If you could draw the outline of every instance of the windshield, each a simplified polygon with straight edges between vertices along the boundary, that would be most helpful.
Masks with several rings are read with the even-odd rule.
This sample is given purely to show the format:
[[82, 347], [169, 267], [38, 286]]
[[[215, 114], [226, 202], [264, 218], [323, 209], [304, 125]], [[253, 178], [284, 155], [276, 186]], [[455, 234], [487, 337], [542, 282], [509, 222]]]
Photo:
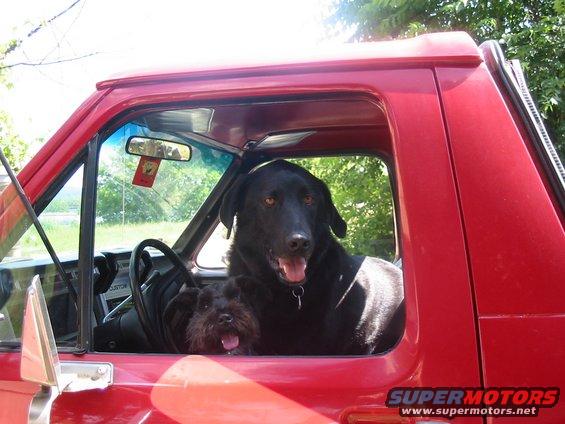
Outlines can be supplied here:
[[[98, 251], [120, 248], [130, 249], [145, 238], [154, 238], [159, 239], [172, 246], [214, 188], [233, 160], [233, 155], [224, 151], [209, 146], [187, 137], [177, 135], [173, 133], [150, 130], [147, 126], [132, 122], [125, 125], [112, 134], [102, 145], [100, 152], [97, 197], [95, 247]], [[189, 145], [193, 151], [190, 161], [162, 160], [148, 162], [146, 157], [131, 154], [126, 151], [127, 141], [133, 136], [141, 136], [168, 140]], [[150, 166], [148, 179], [139, 178], [141, 169]]]

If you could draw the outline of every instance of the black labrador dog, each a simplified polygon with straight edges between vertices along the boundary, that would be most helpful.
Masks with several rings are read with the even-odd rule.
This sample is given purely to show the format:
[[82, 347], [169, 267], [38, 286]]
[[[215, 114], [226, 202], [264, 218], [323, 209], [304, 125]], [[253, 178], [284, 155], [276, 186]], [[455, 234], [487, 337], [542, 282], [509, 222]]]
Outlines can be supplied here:
[[[237, 216], [234, 240], [229, 256], [229, 275], [250, 275], [265, 284], [271, 294], [268, 304], [262, 305], [260, 353], [283, 355], [323, 355], [368, 354], [391, 347], [403, 331], [403, 324], [392, 322], [395, 315], [401, 319], [403, 312], [403, 287], [401, 271], [392, 264], [377, 258], [349, 256], [330, 232], [341, 238], [345, 237], [347, 227], [332, 201], [330, 192], [324, 183], [304, 169], [287, 161], [277, 160], [260, 167], [248, 175], [239, 178], [225, 196], [220, 209], [220, 219], [230, 232]], [[399, 334], [384, 334], [391, 329]]]

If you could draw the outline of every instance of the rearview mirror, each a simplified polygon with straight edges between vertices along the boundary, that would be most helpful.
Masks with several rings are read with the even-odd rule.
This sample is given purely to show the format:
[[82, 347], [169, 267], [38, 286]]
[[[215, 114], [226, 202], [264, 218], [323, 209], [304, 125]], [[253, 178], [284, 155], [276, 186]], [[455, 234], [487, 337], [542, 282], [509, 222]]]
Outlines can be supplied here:
[[167, 160], [186, 161], [190, 161], [192, 154], [192, 148], [188, 145], [172, 141], [142, 136], [131, 136], [126, 143], [126, 151], [130, 154]]

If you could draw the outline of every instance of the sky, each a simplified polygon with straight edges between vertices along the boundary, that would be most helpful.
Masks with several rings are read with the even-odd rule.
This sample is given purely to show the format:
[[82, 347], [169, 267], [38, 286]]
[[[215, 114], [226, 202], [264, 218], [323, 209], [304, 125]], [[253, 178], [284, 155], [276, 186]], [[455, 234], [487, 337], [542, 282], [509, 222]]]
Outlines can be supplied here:
[[[181, 1], [163, 0], [156, 1], [140, 0], [82, 0], [75, 7], [25, 41], [20, 48], [6, 59], [5, 64], [47, 62], [92, 55], [79, 60], [43, 66], [17, 66], [11, 69], [9, 79], [13, 86], [10, 90], [0, 88], [0, 107], [11, 115], [15, 129], [25, 140], [48, 139], [95, 88], [95, 83], [119, 72], [143, 68], [160, 68], [173, 65], [187, 65], [219, 61], [260, 59], [264, 57], [299, 55], [303, 51], [344, 43], [350, 37], [351, 31], [332, 31], [323, 23], [331, 8], [332, 0], [250, 0], [228, 1], [194, 0]], [[20, 0], [3, 7], [3, 12], [0, 16], [0, 45], [10, 39], [23, 37], [40, 22], [45, 21], [68, 7], [74, 0]]]

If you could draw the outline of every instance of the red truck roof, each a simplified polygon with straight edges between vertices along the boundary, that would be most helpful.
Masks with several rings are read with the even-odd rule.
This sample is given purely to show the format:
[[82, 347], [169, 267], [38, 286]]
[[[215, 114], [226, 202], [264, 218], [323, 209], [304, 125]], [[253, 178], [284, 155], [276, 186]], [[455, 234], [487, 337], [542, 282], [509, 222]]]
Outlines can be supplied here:
[[395, 66], [400, 65], [445, 64], [475, 66], [482, 61], [481, 52], [473, 40], [466, 32], [451, 32], [447, 33], [432, 33], [409, 39], [366, 43], [359, 43], [319, 48], [314, 51], [309, 51], [293, 57], [235, 63], [234, 60], [166, 69], [142, 70], [118, 74], [96, 84], [98, 90], [119, 86], [143, 84], [190, 78], [238, 76], [259, 73], [263, 74], [282, 73], [291, 69], [306, 68], [310, 71], [323, 67], [325, 69], [331, 68], [332, 64], [342, 66], [349, 64], [354, 67], [378, 64]]

